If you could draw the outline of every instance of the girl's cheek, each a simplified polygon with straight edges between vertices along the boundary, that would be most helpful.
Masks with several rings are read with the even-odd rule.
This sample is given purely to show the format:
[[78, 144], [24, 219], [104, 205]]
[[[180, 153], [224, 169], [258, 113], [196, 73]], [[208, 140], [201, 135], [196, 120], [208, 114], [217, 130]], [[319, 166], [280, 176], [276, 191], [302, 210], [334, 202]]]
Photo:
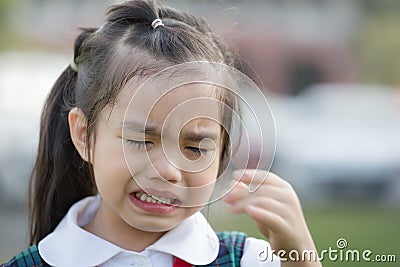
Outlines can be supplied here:
[[154, 163], [148, 154], [144, 153], [136, 153], [132, 151], [128, 151], [124, 153], [121, 164], [123, 164], [126, 170], [132, 175], [133, 175], [144, 172], [149, 169], [154, 168], [155, 164]]
[[197, 174], [193, 174], [188, 177], [187, 176], [187, 181], [188, 187], [196, 187], [203, 186], [205, 185], [214, 183], [217, 179], [217, 172], [215, 171], [206, 171]]

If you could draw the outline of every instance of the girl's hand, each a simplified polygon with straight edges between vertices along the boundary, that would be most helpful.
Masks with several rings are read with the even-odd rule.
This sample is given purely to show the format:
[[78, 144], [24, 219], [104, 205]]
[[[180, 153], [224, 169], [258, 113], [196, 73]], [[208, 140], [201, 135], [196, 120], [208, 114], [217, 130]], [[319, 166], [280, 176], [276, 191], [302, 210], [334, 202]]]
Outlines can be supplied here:
[[[311, 236], [305, 221], [299, 200], [294, 190], [290, 184], [271, 172], [252, 169], [254, 170], [239, 170], [234, 172], [234, 176], [238, 176], [242, 175], [242, 177], [234, 177], [235, 179], [240, 180], [233, 190], [222, 199], [228, 204], [228, 209], [234, 213], [247, 213], [254, 221], [258, 229], [269, 241], [273, 250], [277, 252], [283, 249], [286, 253], [286, 258], [291, 250], [298, 250], [300, 257], [303, 250], [314, 250], [317, 256], [318, 256]], [[291, 262], [288, 258], [288, 262], [282, 261], [282, 266], [321, 266], [320, 262], [308, 261]], [[252, 187], [260, 185], [258, 189], [254, 192], [250, 193], [248, 187], [252, 183]]]

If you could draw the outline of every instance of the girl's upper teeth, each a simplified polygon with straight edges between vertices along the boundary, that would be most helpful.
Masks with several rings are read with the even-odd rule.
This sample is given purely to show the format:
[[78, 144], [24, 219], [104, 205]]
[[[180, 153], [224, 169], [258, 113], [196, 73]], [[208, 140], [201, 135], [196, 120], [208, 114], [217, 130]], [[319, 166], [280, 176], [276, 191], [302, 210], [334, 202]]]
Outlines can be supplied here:
[[141, 200], [142, 201], [144, 201], [152, 203], [165, 204], [169, 204], [173, 203], [174, 200], [170, 198], [164, 197], [158, 197], [152, 196], [143, 192], [136, 192], [135, 194], [137, 198]]

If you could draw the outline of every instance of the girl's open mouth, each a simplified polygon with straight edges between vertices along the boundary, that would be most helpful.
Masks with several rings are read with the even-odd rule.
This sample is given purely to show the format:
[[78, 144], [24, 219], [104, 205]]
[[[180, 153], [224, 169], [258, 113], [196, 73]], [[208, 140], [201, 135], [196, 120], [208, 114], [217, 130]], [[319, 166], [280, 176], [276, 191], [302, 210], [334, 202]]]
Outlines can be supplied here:
[[136, 192], [134, 194], [136, 198], [136, 199], [150, 203], [160, 204], [173, 205], [179, 205], [180, 203], [181, 202], [177, 199], [168, 197], [161, 197], [151, 195], [144, 192]]
[[165, 214], [165, 215], [177, 210], [181, 206], [182, 202], [174, 195], [170, 193], [166, 192], [161, 192], [155, 191], [150, 193], [150, 192], [139, 191], [128, 194], [130, 199], [133, 204], [143, 210], [150, 213]]

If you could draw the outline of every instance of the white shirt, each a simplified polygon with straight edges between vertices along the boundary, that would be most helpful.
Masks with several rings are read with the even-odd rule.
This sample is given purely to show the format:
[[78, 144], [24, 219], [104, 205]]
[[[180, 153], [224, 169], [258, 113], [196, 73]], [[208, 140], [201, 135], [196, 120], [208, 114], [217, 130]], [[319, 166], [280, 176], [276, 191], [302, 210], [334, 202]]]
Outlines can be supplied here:
[[[39, 242], [38, 247], [41, 256], [49, 265], [64, 267], [90, 267], [94, 266], [105, 267], [119, 267], [138, 266], [149, 267], [153, 266], [160, 267], [172, 267], [174, 256], [194, 265], [207, 265], [216, 259], [219, 249], [219, 241], [214, 231], [200, 212], [193, 215], [165, 234], [161, 238], [141, 252], [128, 251], [113, 244], [83, 229], [82, 226], [86, 225], [93, 219], [100, 204], [100, 196], [92, 196], [84, 199], [74, 204], [53, 232]], [[241, 267], [280, 267], [280, 259], [273, 254], [269, 243], [263, 240], [247, 237], [245, 243], [241, 263]], [[263, 261], [259, 259], [260, 252], [264, 260], [266, 252], [269, 259]]]

